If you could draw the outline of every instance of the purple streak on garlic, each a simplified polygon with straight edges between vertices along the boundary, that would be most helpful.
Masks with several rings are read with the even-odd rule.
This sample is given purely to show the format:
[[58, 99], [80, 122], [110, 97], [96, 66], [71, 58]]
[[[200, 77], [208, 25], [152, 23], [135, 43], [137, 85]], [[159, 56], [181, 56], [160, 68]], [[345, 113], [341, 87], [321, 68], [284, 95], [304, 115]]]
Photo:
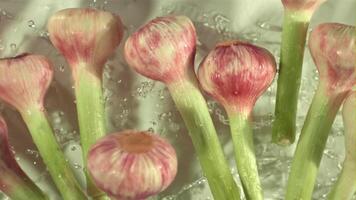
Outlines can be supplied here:
[[221, 103], [230, 111], [245, 111], [246, 113], [250, 113], [257, 99], [269, 86], [272, 82], [276, 72], [276, 64], [273, 55], [265, 49], [240, 41], [231, 41], [233, 42], [219, 43], [207, 56], [200, 65], [198, 73], [198, 78], [203, 89]]
[[286, 9], [299, 11], [302, 10], [308, 11], [310, 12], [314, 12], [320, 5], [326, 1], [327, 0], [282, 0], [283, 5]]
[[157, 18], [151, 21], [129, 37], [125, 45], [125, 57], [130, 66], [131, 66], [139, 73], [152, 79], [168, 83], [173, 82], [180, 79], [186, 75], [187, 68], [193, 67], [196, 45], [196, 35], [194, 26], [190, 19], [184, 16], [168, 16]]
[[98, 187], [107, 193], [114, 199], [137, 200], [144, 199], [150, 196], [157, 194], [167, 188], [174, 179], [177, 172], [177, 160], [175, 151], [169, 143], [157, 135], [146, 132], [140, 132], [132, 130], [126, 130], [121, 132], [108, 135], [101, 139], [94, 145], [90, 149], [88, 157], [88, 169]]
[[311, 33], [309, 41], [309, 47], [313, 58], [319, 72], [320, 79], [326, 82], [329, 92], [340, 92], [349, 91], [356, 83], [356, 75], [355, 71], [356, 59], [356, 46], [355, 27], [336, 23], [327, 23], [317, 26]]
[[0, 98], [9, 104], [22, 111], [30, 106], [37, 106], [42, 109], [43, 106], [44, 96], [52, 80], [53, 76], [53, 71], [51, 63], [46, 57], [39, 55], [24, 54], [16, 57], [1, 59], [0, 62]]

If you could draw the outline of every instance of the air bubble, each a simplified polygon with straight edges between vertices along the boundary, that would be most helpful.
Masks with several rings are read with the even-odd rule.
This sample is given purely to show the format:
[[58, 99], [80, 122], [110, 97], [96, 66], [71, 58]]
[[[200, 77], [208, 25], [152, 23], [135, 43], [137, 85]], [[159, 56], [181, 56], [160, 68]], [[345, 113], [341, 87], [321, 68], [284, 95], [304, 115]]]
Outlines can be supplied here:
[[12, 43], [10, 44], [10, 48], [12, 51], [16, 51], [17, 47], [18, 46], [14, 43]]
[[5, 45], [3, 44], [1, 40], [0, 41], [0, 51], [3, 51], [5, 49]]
[[7, 19], [14, 19], [14, 15], [5, 10], [0, 8], [0, 17], [3, 16]]
[[267, 22], [265, 22], [259, 21], [261, 22], [257, 22], [256, 25], [260, 28], [264, 30], [267, 30], [277, 32], [282, 32], [282, 28], [281, 26], [273, 25]]
[[69, 149], [72, 151], [76, 151], [77, 149], [77, 147], [75, 146], [73, 146]]
[[37, 27], [36, 26], [34, 21], [32, 20], [30, 20], [27, 22], [28, 26], [28, 27], [33, 28]]
[[60, 72], [64, 72], [65, 70], [65, 66], [64, 65], [60, 65], [59, 68]]
[[35, 150], [30, 149], [26, 149], [26, 154], [29, 155], [30, 155], [37, 159], [38, 157], [39, 159], [39, 152]]
[[82, 169], [82, 166], [80, 164], [76, 163], [73, 164], [73, 165], [75, 169]]
[[146, 98], [149, 93], [153, 90], [155, 83], [154, 81], [145, 81], [140, 83], [140, 88], [139, 86], [136, 90], [136, 95], [143, 98]]

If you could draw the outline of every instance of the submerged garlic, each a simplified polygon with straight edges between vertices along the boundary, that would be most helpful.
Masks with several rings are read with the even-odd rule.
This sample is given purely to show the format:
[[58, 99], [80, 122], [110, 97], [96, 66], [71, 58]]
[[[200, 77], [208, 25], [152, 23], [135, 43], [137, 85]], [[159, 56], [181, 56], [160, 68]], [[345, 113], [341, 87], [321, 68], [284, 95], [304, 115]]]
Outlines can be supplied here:
[[88, 169], [98, 187], [107, 193], [111, 198], [119, 200], [141, 200], [153, 195], [157, 194], [167, 188], [174, 179], [177, 172], [177, 158], [174, 148], [165, 140], [157, 135], [146, 132], [142, 132], [131, 130], [128, 130], [108, 135], [101, 139], [94, 145], [90, 149], [88, 157]]

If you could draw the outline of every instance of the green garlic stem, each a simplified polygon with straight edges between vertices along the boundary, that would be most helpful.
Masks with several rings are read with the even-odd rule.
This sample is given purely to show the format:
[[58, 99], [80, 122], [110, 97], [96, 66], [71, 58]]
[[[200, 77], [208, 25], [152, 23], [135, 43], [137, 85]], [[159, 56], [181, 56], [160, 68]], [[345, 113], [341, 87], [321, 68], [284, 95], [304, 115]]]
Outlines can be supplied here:
[[259, 178], [257, 166], [256, 159], [254, 151], [253, 136], [253, 132], [250, 125], [249, 118], [248, 114], [232, 112], [228, 112], [229, 120], [234, 147], [236, 164], [240, 177], [243, 187], [245, 195], [247, 200], [263, 200], [263, 194]]
[[346, 200], [351, 200], [355, 192], [356, 188], [356, 166], [355, 161], [348, 161], [347, 158], [343, 164], [343, 168], [336, 183], [335, 184], [328, 197], [328, 200], [341, 200], [339, 199]]
[[[101, 78], [96, 76], [96, 75], [85, 69], [90, 69], [83, 65], [79, 65], [81, 66], [77, 66], [78, 71], [76, 72], [77, 78], [75, 85], [76, 104], [77, 108], [81, 143], [83, 151], [83, 158], [84, 166], [87, 166], [87, 158], [88, 152], [91, 146], [101, 137], [105, 136], [106, 132], [105, 121], [104, 100], [102, 92], [102, 85]], [[84, 170], [86, 176], [87, 182], [87, 189], [88, 195], [92, 197], [96, 200], [102, 200], [109, 199], [104, 192], [100, 191], [96, 186], [90, 176], [85, 167]]]
[[0, 190], [4, 192], [7, 196], [13, 200], [27, 200], [31, 199], [42, 200], [48, 200], [48, 197], [27, 177], [22, 177], [17, 174], [14, 170], [9, 168], [6, 164], [1, 161], [0, 162]]
[[342, 102], [346, 95], [344, 93], [334, 94], [327, 94], [327, 90], [324, 84], [319, 84], [318, 88], [313, 98], [313, 100], [308, 112], [294, 156], [288, 181], [287, 188], [286, 200], [304, 200], [311, 199], [314, 186], [319, 166], [330, 130], [338, 110]]
[[43, 113], [44, 108], [31, 108], [21, 113], [21, 114], [32, 136], [33, 140], [36, 145], [43, 160], [55, 184], [59, 190], [64, 200], [83, 200], [87, 199], [85, 195], [82, 191], [62, 151], [61, 152], [61, 148], [57, 142], [54, 134], [46, 117], [44, 111]]
[[295, 139], [297, 108], [299, 91], [301, 80], [302, 68], [307, 32], [311, 14], [299, 11], [300, 12], [286, 10], [284, 16], [283, 29], [282, 33], [281, 54], [278, 79], [277, 84], [277, 91], [275, 111], [275, 120], [273, 124], [272, 135], [272, 141], [277, 144], [288, 145], [293, 143]]
[[228, 164], [226, 160], [215, 129], [213, 122], [210, 116], [206, 102], [199, 89], [197, 81], [195, 77], [191, 76], [189, 80], [185, 80], [169, 84], [168, 88], [175, 103], [187, 127], [194, 146], [204, 174], [206, 177], [215, 200], [240, 200], [239, 190], [233, 178]]
[[343, 164], [343, 168], [340, 174], [338, 179], [330, 193], [328, 199], [331, 200], [340, 200], [338, 199], [348, 200], [352, 199], [356, 189], [356, 122], [356, 94], [355, 92], [348, 97], [343, 106], [343, 118], [345, 134], [345, 159]]

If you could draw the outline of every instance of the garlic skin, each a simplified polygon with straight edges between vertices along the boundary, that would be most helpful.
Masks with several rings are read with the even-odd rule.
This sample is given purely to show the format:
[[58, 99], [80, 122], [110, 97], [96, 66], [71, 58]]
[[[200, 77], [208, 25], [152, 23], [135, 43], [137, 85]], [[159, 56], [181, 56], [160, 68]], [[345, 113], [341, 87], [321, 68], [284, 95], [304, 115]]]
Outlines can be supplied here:
[[298, 11], [302, 10], [303, 11], [314, 12], [320, 5], [326, 1], [327, 0], [282, 0], [283, 5], [285, 8], [286, 9]]
[[108, 135], [97, 141], [97, 143], [91, 147], [88, 157], [88, 169], [98, 187], [107, 193], [111, 198], [121, 200], [141, 200], [153, 195], [157, 194], [167, 188], [174, 179], [177, 172], [177, 160], [175, 151], [169, 143], [157, 135], [146, 132], [140, 132], [132, 130], [126, 130], [121, 132]]
[[276, 63], [272, 54], [265, 49], [240, 41], [230, 41], [232, 42], [221, 43], [216, 46], [202, 61], [198, 70], [198, 78], [201, 85], [204, 90], [222, 104], [227, 110], [236, 111], [242, 111], [248, 113], [251, 111], [257, 99], [269, 86], [272, 82], [276, 73]]
[[149, 78], [167, 83], [170, 83], [179, 80], [185, 76], [189, 67], [193, 68], [194, 59], [196, 48], [196, 35], [195, 28], [190, 19], [184, 16], [167, 16], [154, 19], [134, 33], [127, 39], [125, 46], [125, 56], [127, 63], [139, 73]]
[[[11, 150], [8, 137], [8, 131], [6, 123], [2, 116], [0, 116], [0, 163], [1, 163], [5, 166], [13, 171], [20, 177], [25, 178], [23, 179], [28, 179], [27, 175], [26, 175], [17, 163], [17, 160], [16, 162], [14, 154]], [[1, 184], [1, 179], [0, 182]]]
[[10, 58], [5, 58], [0, 60], [0, 98], [20, 111], [24, 111], [26, 109], [30, 106], [36, 106], [43, 110], [44, 97], [53, 77], [53, 68], [51, 63], [46, 57], [39, 55], [23, 54], [16, 57]]
[[50, 39], [55, 47], [61, 52], [75, 71], [79, 64], [84, 63], [91, 70], [99, 75], [101, 75], [102, 68], [107, 59], [112, 55], [119, 44], [123, 36], [123, 25], [119, 16], [114, 15], [109, 12], [88, 8], [69, 8], [57, 12], [48, 20], [48, 30], [50, 35]]
[[327, 23], [317, 26], [311, 33], [309, 40], [309, 48], [318, 70], [320, 79], [327, 84], [328, 91], [336, 91], [341, 92], [350, 90], [356, 83], [356, 75], [355, 71], [356, 59], [356, 31], [355, 27], [337, 23]]

